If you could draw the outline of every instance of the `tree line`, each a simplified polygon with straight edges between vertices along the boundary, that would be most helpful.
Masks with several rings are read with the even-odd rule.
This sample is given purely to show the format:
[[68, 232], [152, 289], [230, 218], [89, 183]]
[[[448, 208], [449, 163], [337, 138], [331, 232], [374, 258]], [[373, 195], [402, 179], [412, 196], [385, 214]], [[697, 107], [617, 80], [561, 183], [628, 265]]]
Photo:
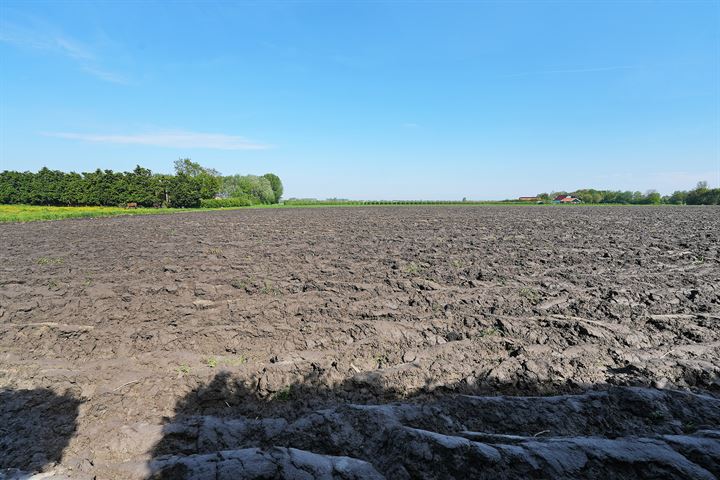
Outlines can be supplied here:
[[539, 193], [538, 198], [543, 201], [548, 202], [559, 195], [573, 195], [585, 203], [600, 204], [659, 204], [716, 205], [720, 204], [720, 188], [709, 188], [707, 182], [699, 182], [695, 189], [687, 191], [676, 191], [670, 195], [663, 196], [656, 191], [652, 190], [645, 192], [599, 190], [593, 189], [582, 189], [570, 192]]
[[248, 175], [234, 175], [224, 177], [216, 170], [203, 167], [189, 159], [181, 159], [175, 162], [175, 175], [153, 173], [148, 169], [138, 166], [132, 172], [119, 172], [98, 169], [93, 172], [75, 173], [43, 168], [37, 172], [0, 171], [0, 204], [20, 204], [58, 206], [124, 206], [131, 202], [143, 207], [195, 208], [202, 206], [204, 200], [220, 197], [218, 206], [229, 206], [233, 204], [267, 204], [278, 203], [283, 193], [282, 183], [277, 175], [271, 173], [262, 176]]

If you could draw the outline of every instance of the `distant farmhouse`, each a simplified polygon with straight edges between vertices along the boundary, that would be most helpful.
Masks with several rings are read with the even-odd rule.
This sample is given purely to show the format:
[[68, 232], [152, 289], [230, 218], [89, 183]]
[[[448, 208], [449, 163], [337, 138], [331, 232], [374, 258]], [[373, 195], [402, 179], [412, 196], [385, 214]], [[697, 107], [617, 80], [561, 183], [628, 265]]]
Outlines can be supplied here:
[[540, 200], [540, 198], [535, 196], [522, 196], [517, 200], [524, 202], [539, 202]]
[[561, 204], [570, 203], [575, 204], [582, 203], [582, 201], [578, 198], [574, 196], [570, 195], [558, 195], [553, 199], [553, 203], [563, 203]]

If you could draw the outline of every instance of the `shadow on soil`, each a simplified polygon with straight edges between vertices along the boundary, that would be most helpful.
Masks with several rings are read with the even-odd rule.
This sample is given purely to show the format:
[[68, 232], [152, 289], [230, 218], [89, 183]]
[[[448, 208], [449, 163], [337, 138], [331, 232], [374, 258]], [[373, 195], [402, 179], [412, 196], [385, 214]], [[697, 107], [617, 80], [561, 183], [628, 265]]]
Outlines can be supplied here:
[[[262, 389], [262, 384], [248, 386], [227, 372], [219, 372], [209, 384], [200, 386], [177, 402], [174, 417], [164, 426], [162, 439], [155, 445], [149, 465], [152, 479], [315, 478], [603, 478], [715, 478], [720, 472], [720, 399], [686, 392], [605, 385], [564, 385], [474, 386], [463, 383], [407, 395], [398, 389], [380, 385], [373, 373], [346, 381], [331, 388], [318, 384], [318, 374], [271, 393]], [[501, 392], [514, 392], [526, 396], [497, 396]]]
[[76, 430], [78, 413], [81, 400], [68, 393], [60, 395], [48, 389], [39, 388], [30, 390], [0, 390], [0, 478], [3, 470], [16, 469], [24, 471], [38, 471], [61, 461], [63, 452]]

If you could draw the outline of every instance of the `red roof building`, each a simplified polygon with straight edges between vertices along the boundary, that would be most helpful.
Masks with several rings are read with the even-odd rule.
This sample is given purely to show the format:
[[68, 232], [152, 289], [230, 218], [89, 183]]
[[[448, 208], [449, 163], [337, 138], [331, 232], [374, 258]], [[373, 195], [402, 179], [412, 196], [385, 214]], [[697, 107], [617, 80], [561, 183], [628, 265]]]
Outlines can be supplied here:
[[571, 195], [557, 195], [553, 200], [554, 203], [575, 203], [573, 204], [581, 203], [580, 199]]

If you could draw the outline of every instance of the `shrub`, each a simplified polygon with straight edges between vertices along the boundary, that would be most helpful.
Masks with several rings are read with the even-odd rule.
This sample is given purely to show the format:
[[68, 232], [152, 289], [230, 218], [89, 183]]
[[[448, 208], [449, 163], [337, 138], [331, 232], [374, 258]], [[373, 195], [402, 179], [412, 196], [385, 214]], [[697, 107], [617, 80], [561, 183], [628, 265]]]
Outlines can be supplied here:
[[216, 208], [239, 207], [250, 206], [254, 204], [250, 198], [246, 196], [242, 196], [243, 197], [224, 198], [202, 199], [200, 203], [202, 208]]
[[251, 175], [232, 175], [223, 177], [223, 193], [229, 197], [238, 197], [247, 196], [256, 199], [257, 203], [268, 204], [276, 203], [276, 194], [273, 190], [271, 182], [268, 178]]

